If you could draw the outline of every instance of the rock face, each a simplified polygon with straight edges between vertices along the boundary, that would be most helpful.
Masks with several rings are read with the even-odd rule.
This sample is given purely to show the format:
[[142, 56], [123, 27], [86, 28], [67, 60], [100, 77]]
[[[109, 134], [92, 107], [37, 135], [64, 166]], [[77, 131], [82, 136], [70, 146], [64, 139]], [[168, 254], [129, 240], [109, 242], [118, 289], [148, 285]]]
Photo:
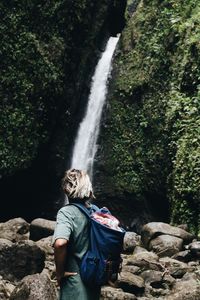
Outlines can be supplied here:
[[[198, 92], [200, 60], [199, 37], [194, 41], [193, 36], [199, 36], [200, 19], [197, 20], [198, 25], [194, 26], [192, 35], [188, 36], [187, 30], [180, 30], [176, 28], [184, 28], [195, 19], [196, 13], [192, 6], [198, 7], [199, 0], [190, 1], [183, 6], [181, 2], [176, 2], [176, 10], [167, 0], [153, 1], [127, 1], [132, 6], [139, 2], [135, 13], [130, 12], [126, 27], [122, 33], [117, 56], [113, 65], [112, 81], [110, 85], [106, 115], [102, 124], [100, 144], [97, 154], [96, 186], [102, 185], [101, 194], [115, 204], [118, 198], [118, 206], [115, 211], [120, 214], [124, 211], [123, 221], [128, 219], [126, 212], [132, 206], [133, 218], [129, 224], [132, 230], [136, 231], [134, 221], [139, 216], [142, 225], [150, 221], [164, 220], [168, 223], [171, 216], [173, 223], [186, 223], [199, 232], [200, 226], [199, 190], [200, 183], [199, 170], [200, 153], [199, 149], [200, 137], [196, 130], [199, 126]], [[143, 219], [145, 209], [151, 217], [149, 221]], [[127, 203], [122, 208], [118, 209], [121, 204]], [[188, 115], [190, 115], [189, 121], [185, 123]], [[125, 203], [124, 198], [128, 198], [130, 200]], [[191, 8], [191, 14], [186, 12]], [[187, 59], [185, 55], [186, 50], [188, 54]]]
[[[127, 232], [126, 239], [124, 239], [124, 249], [122, 255], [123, 260], [122, 269], [117, 281], [111, 286], [107, 285], [101, 288], [101, 300], [146, 300], [150, 299], [169, 300], [195, 300], [200, 299], [200, 290], [199, 285], [200, 275], [199, 252], [199, 241], [195, 240], [190, 243], [186, 244], [186, 237], [191, 235], [184, 230], [184, 234], [178, 237], [159, 231], [159, 236], [153, 235], [149, 240], [148, 245], [145, 249], [141, 237], [133, 232]], [[11, 240], [5, 239], [0, 239], [0, 299], [5, 300], [57, 300], [59, 291], [56, 285], [56, 280], [54, 257], [54, 252], [52, 246], [52, 234], [37, 241], [26, 240], [17, 241], [19, 232], [14, 229]], [[37, 226], [37, 236], [43, 236], [46, 225], [50, 233], [53, 231], [49, 228], [49, 221], [42, 220], [42, 226]], [[168, 237], [170, 240], [170, 245], [176, 245], [176, 251], [180, 251], [171, 257], [173, 247], [169, 246]], [[154, 228], [160, 228], [160, 223], [154, 223]], [[177, 233], [179, 229], [174, 226], [173, 233]], [[145, 224], [144, 229], [149, 228], [149, 224]], [[168, 228], [168, 224], [164, 224], [164, 228]], [[0, 237], [4, 233], [0, 231]], [[160, 249], [162, 249], [162, 255], [160, 255]]]

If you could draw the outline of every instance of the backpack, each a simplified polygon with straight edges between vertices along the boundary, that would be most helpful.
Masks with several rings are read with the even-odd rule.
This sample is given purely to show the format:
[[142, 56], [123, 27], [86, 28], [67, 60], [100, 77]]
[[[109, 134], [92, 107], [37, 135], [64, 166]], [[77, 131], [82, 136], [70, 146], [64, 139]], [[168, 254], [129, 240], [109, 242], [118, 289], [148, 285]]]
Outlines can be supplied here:
[[121, 270], [122, 262], [121, 254], [123, 247], [123, 242], [125, 231], [123, 228], [119, 227], [120, 231], [111, 228], [107, 226], [102, 224], [93, 218], [95, 212], [99, 217], [103, 215], [112, 218], [110, 211], [105, 207], [100, 209], [96, 206], [92, 205], [91, 213], [84, 205], [77, 203], [71, 203], [78, 208], [88, 217], [90, 224], [90, 237], [89, 248], [82, 259], [80, 263], [80, 275], [82, 280], [85, 284], [93, 287], [96, 286], [100, 286], [116, 281]]

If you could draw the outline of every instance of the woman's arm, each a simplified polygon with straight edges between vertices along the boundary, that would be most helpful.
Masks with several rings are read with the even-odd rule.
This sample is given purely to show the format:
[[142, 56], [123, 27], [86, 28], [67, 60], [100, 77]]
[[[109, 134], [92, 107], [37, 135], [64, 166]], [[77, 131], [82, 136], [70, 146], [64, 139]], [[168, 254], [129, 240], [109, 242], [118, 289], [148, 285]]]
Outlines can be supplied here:
[[54, 245], [54, 256], [56, 268], [56, 274], [58, 285], [60, 286], [61, 281], [63, 277], [67, 277], [70, 276], [75, 275], [78, 273], [66, 272], [65, 271], [65, 264], [67, 256], [67, 247], [68, 241], [65, 239], [58, 238], [55, 242]]

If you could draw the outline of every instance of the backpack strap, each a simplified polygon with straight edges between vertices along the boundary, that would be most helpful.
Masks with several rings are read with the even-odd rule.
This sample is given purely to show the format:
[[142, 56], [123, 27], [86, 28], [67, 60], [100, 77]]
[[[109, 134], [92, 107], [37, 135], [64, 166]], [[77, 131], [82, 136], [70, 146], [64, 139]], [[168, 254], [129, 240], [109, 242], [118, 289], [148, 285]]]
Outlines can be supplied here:
[[89, 219], [90, 217], [92, 212], [94, 212], [98, 210], [100, 209], [95, 205], [92, 204], [90, 209], [88, 209], [85, 207], [86, 206], [80, 203], [70, 203], [70, 205], [73, 205], [80, 209]]

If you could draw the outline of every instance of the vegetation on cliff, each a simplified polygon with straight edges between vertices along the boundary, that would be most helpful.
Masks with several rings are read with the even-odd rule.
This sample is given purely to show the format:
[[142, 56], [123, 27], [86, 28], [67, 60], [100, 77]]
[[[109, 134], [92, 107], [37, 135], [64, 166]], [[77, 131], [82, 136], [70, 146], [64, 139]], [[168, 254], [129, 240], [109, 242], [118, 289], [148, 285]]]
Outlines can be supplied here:
[[[1, 132], [0, 139], [0, 165], [1, 175], [7, 175], [28, 167], [36, 156], [41, 147], [48, 142], [53, 133], [58, 120], [64, 118], [66, 125], [70, 122], [72, 111], [77, 109], [80, 96], [83, 91], [83, 85], [86, 86], [86, 80], [94, 63], [91, 63], [91, 56], [94, 59], [100, 33], [106, 21], [108, 8], [112, 1], [102, 1], [98, 4], [87, 0], [77, 1], [58, 0], [54, 1], [22, 1], [16, 0], [14, 1], [1, 1], [0, 6], [1, 21], [0, 26], [0, 66], [1, 70], [0, 79], [1, 83], [0, 98], [0, 112], [1, 116], [0, 123]], [[61, 147], [57, 145], [57, 156], [62, 155]], [[62, 164], [67, 157], [62, 157]]]
[[122, 35], [114, 66], [113, 77], [109, 99], [110, 106], [108, 111], [107, 124], [103, 130], [102, 139], [102, 156], [106, 162], [104, 169], [107, 185], [111, 186], [116, 195], [127, 193], [131, 194], [138, 200], [147, 202], [149, 206], [154, 205], [155, 210], [162, 206], [162, 202], [169, 201], [171, 221], [175, 224], [186, 223], [195, 231], [199, 229], [200, 199], [200, 92], [200, 7], [198, 0], [162, 0], [142, 0], [139, 4], [135, 13], [129, 16], [128, 24]]

